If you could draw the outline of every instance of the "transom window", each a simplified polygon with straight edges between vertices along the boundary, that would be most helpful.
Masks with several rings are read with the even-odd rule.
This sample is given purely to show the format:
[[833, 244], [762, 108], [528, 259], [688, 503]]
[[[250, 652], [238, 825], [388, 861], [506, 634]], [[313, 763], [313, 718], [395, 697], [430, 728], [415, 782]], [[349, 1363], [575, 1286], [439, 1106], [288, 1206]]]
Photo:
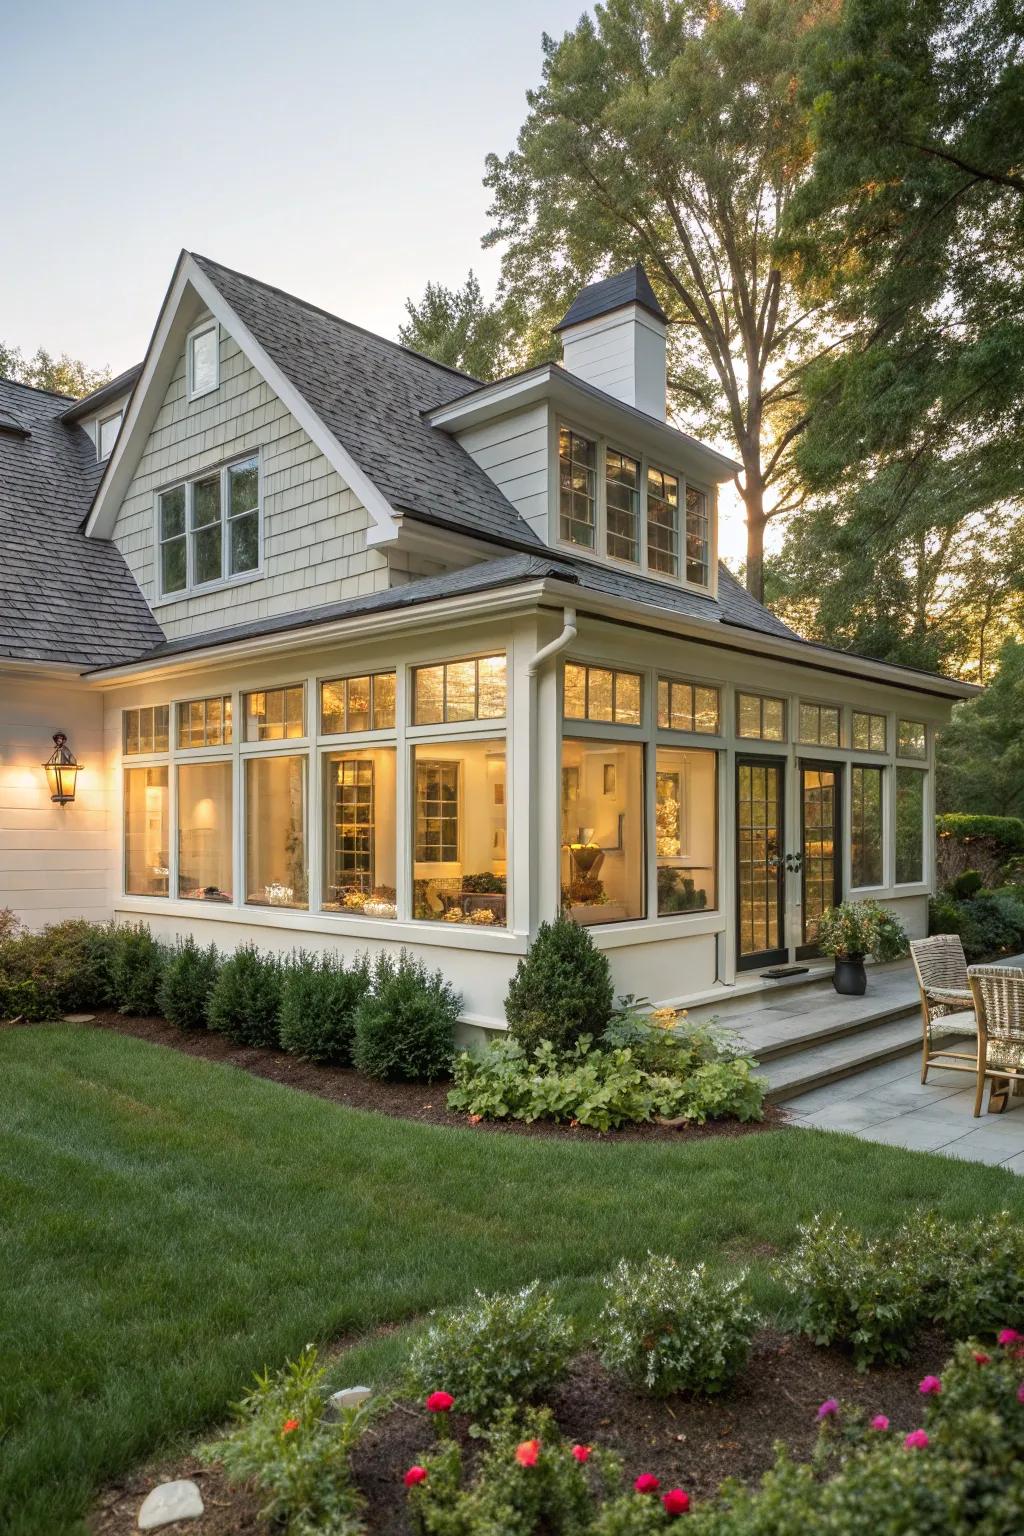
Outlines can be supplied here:
[[786, 738], [786, 706], [782, 698], [739, 692], [736, 697], [737, 715], [737, 735], [742, 738], [784, 742]]
[[123, 409], [99, 421], [96, 430], [97, 460], [102, 461], [107, 459], [112, 451], [118, 435], [123, 417]]
[[165, 704], [123, 710], [123, 748], [125, 755], [164, 752], [168, 751], [169, 725], [169, 706]]
[[230, 745], [232, 741], [232, 700], [230, 696], [217, 696], [209, 698], [179, 703], [177, 707], [177, 743], [179, 750], [215, 746]]
[[710, 569], [708, 500], [706, 494], [687, 484], [686, 491], [686, 576], [688, 581], [703, 586], [708, 586]]
[[804, 744], [838, 747], [840, 743], [840, 713], [838, 708], [810, 703], [801, 702], [799, 706], [799, 741]]
[[219, 383], [219, 334], [217, 322], [212, 320], [198, 327], [189, 334], [186, 351], [187, 394], [190, 400], [211, 392], [217, 388]]
[[920, 722], [898, 719], [896, 730], [896, 753], [901, 757], [923, 759], [927, 757], [927, 739], [926, 726]]
[[506, 659], [504, 653], [480, 658], [416, 668], [413, 677], [413, 724], [420, 725], [503, 718], [506, 713]]
[[640, 468], [639, 462], [611, 448], [606, 451], [606, 546], [608, 556], [635, 564], [639, 555], [639, 502]]
[[375, 730], [394, 729], [395, 723], [396, 673], [391, 671], [322, 682], [321, 687], [321, 731], [325, 734], [340, 734]]
[[628, 672], [567, 662], [564, 669], [564, 718], [618, 724], [637, 725], [641, 724], [641, 680], [639, 675]]
[[717, 734], [720, 727], [720, 699], [719, 688], [663, 678], [658, 678], [658, 728], [713, 734]]
[[887, 734], [886, 715], [853, 711], [851, 741], [854, 749], [884, 752], [886, 748]]
[[158, 525], [160, 592], [164, 597], [255, 571], [259, 565], [259, 458], [254, 455], [161, 493], [158, 498]]
[[650, 570], [675, 577], [679, 575], [679, 483], [677, 478], [654, 467], [649, 467], [647, 475], [647, 563]]
[[245, 741], [266, 741], [299, 738], [305, 736], [304, 719], [304, 686], [296, 685], [290, 687], [250, 692], [243, 695], [244, 737]]
[[595, 547], [596, 517], [596, 443], [562, 425], [559, 431], [560, 537], [565, 541], [590, 549]]

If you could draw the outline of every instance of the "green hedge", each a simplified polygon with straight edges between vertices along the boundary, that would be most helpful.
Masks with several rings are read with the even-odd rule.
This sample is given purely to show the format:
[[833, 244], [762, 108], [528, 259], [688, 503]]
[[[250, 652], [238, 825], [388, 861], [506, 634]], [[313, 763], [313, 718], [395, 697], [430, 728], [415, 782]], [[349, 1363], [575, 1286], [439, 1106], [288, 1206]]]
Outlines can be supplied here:
[[959, 841], [970, 841], [976, 839], [989, 839], [1000, 844], [1009, 853], [1024, 851], [1024, 819], [989, 815], [975, 815], [963, 813], [949, 813], [936, 816], [936, 830], [939, 838], [953, 838]]

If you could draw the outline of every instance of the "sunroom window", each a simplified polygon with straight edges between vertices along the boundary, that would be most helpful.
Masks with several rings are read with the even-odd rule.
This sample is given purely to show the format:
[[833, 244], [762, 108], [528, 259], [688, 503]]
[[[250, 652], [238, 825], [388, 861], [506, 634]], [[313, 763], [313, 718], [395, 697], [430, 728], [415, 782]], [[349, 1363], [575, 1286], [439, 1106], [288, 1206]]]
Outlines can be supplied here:
[[649, 467], [647, 475], [647, 531], [648, 567], [651, 571], [675, 577], [679, 575], [679, 483], [677, 478], [654, 467]]
[[232, 741], [232, 699], [230, 695], [220, 695], [208, 698], [182, 702], [177, 705], [177, 745], [180, 750], [230, 745]]
[[636, 564], [639, 556], [639, 505], [640, 463], [615, 449], [608, 448], [606, 452], [605, 486], [606, 504], [606, 546], [609, 557]]
[[718, 734], [720, 727], [720, 693], [717, 687], [663, 678], [658, 678], [658, 729], [686, 731], [708, 734]]
[[432, 742], [413, 747], [413, 916], [418, 919], [484, 927], [507, 925], [506, 756], [504, 740]]
[[810, 703], [801, 702], [799, 706], [799, 741], [804, 744], [838, 747], [840, 743], [840, 716], [838, 708]]
[[853, 711], [852, 718], [851, 741], [853, 749], [885, 752], [887, 743], [886, 715]]
[[504, 718], [506, 711], [506, 657], [501, 654], [416, 668], [413, 675], [413, 725], [424, 725]]
[[851, 880], [854, 888], [880, 886], [883, 882], [883, 768], [854, 765], [851, 770]]
[[563, 910], [577, 923], [592, 925], [642, 918], [645, 914], [644, 801], [643, 744], [565, 738], [562, 744], [561, 789], [561, 898]]
[[324, 910], [352, 915], [391, 919], [396, 918], [396, 749], [388, 747], [334, 753], [324, 758]]
[[917, 768], [897, 767], [895, 771], [895, 884], [919, 883], [924, 878], [924, 836], [925, 772]]
[[267, 741], [302, 738], [305, 734], [304, 713], [305, 690], [302, 684], [283, 688], [255, 691], [243, 694], [244, 734], [246, 741]]
[[306, 838], [306, 784], [307, 762], [306, 757], [277, 754], [266, 757], [250, 757], [245, 761], [246, 871], [246, 900], [247, 904], [294, 908], [307, 907]]
[[225, 902], [232, 901], [232, 784], [233, 766], [230, 761], [196, 762], [179, 765], [177, 772], [178, 866], [178, 893], [181, 898]]
[[395, 724], [396, 673], [392, 671], [327, 681], [321, 683], [321, 733], [330, 735], [393, 729]]
[[781, 698], [738, 692], [736, 697], [737, 705], [737, 735], [742, 738], [782, 742], [786, 739], [786, 702]]
[[655, 811], [657, 874], [657, 908], [659, 916], [713, 909], [717, 906], [717, 753], [711, 750], [659, 747], [656, 754]]
[[124, 774], [124, 826], [125, 890], [126, 894], [166, 897], [168, 893], [169, 871], [169, 771], [167, 766], [125, 768]]
[[123, 731], [123, 750], [125, 755], [136, 755], [166, 752], [168, 747], [169, 706], [165, 704], [127, 709], [123, 711], [122, 721]]
[[638, 674], [612, 669], [566, 662], [563, 677], [563, 711], [565, 718], [618, 724], [637, 725], [641, 724], [641, 679]]
[[927, 739], [926, 726], [922, 723], [898, 718], [897, 723], [896, 750], [897, 756], [908, 758], [923, 759], [927, 757]]
[[594, 549], [596, 529], [596, 443], [563, 425], [559, 430], [560, 536], [562, 540], [589, 549]]

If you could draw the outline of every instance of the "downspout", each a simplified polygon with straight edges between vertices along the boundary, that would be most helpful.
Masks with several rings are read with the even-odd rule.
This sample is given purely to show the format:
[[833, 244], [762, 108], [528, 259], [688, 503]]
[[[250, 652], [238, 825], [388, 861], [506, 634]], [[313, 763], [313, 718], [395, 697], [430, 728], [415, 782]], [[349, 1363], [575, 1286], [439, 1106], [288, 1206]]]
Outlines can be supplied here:
[[[529, 830], [529, 866], [533, 890], [539, 909], [540, 873], [539, 817], [536, 812], [539, 774], [539, 742], [538, 673], [544, 663], [567, 647], [577, 636], [576, 609], [565, 607], [562, 632], [553, 640], [538, 651], [527, 664], [529, 716], [531, 737], [529, 759], [530, 786], [529, 803], [531, 810]], [[530, 928], [529, 937], [531, 941], [539, 919], [539, 910], [532, 909], [530, 916]]]

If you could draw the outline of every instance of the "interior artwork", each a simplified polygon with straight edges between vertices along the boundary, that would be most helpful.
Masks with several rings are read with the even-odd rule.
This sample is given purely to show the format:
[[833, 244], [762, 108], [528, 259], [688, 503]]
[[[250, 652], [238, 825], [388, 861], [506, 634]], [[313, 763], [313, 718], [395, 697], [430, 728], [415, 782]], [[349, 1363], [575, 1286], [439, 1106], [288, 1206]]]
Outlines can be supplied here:
[[657, 903], [659, 916], [717, 907], [717, 753], [698, 749], [658, 748], [656, 756], [655, 795], [655, 827], [657, 870]]
[[639, 744], [565, 739], [562, 754], [562, 830], [561, 891], [563, 908], [575, 921], [586, 924], [606, 923], [644, 917], [644, 836], [643, 747]]
[[414, 819], [413, 834], [413, 914], [416, 919], [486, 927], [507, 925], [506, 758], [504, 741], [431, 742], [413, 748]]

